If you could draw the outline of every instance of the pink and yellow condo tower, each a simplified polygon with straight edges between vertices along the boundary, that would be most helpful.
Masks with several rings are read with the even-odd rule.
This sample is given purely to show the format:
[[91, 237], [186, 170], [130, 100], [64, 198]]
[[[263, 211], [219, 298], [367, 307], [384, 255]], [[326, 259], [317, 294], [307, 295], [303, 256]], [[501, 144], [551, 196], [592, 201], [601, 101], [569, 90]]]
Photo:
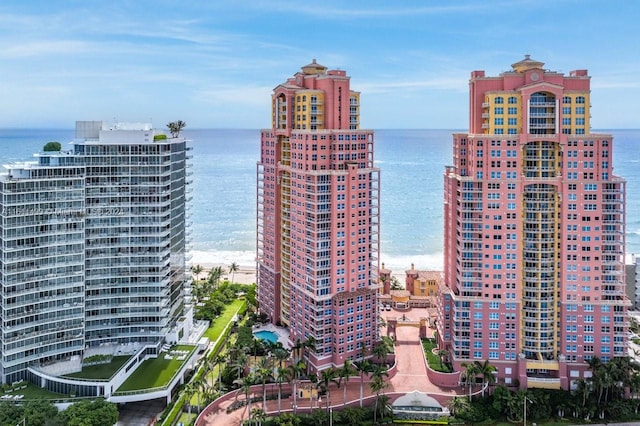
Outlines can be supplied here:
[[378, 338], [376, 290], [378, 286], [379, 226], [379, 170], [374, 165], [374, 132], [359, 129], [360, 93], [350, 90], [350, 78], [344, 70], [330, 70], [314, 61], [273, 89], [271, 127], [261, 131], [261, 153], [257, 168], [257, 280], [260, 311], [268, 316], [273, 323], [288, 327], [291, 341], [314, 342], [316, 346], [307, 352], [307, 362], [317, 370], [342, 365], [346, 359], [354, 359], [360, 356], [362, 346], [369, 348]]
[[589, 375], [587, 361], [596, 356], [606, 362], [614, 357], [627, 355], [627, 310], [630, 303], [625, 294], [624, 242], [625, 218], [625, 181], [613, 174], [613, 140], [610, 134], [595, 134], [590, 131], [590, 77], [586, 70], [574, 70], [567, 75], [545, 69], [544, 63], [526, 57], [498, 76], [486, 76], [484, 71], [472, 71], [469, 85], [469, 133], [453, 134], [453, 164], [446, 168], [444, 178], [444, 286], [440, 289], [437, 326], [438, 345], [449, 351], [455, 370], [464, 370], [461, 364], [487, 360], [496, 367], [498, 382], [528, 388], [570, 389], [575, 381]]

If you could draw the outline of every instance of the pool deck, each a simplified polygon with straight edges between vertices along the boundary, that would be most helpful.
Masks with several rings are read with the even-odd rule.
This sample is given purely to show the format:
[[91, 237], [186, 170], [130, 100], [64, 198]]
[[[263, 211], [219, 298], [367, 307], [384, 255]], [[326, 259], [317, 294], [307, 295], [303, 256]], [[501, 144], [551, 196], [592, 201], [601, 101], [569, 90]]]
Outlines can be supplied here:
[[280, 327], [278, 327], [272, 324], [264, 324], [266, 325], [254, 326], [252, 330], [255, 336], [256, 332], [264, 331], [268, 331], [274, 333], [278, 338], [278, 342], [280, 342], [285, 348], [290, 349], [294, 346], [293, 345], [289, 338], [289, 333], [287, 329]]

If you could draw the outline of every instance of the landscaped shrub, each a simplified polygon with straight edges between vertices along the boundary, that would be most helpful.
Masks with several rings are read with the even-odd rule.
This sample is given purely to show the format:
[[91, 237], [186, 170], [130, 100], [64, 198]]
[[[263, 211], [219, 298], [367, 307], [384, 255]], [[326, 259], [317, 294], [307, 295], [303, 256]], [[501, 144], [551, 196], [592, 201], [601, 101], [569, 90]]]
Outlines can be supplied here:
[[51, 141], [51, 142], [46, 143], [43, 148], [44, 153], [45, 152], [50, 152], [61, 151], [61, 146], [60, 142], [55, 141]]

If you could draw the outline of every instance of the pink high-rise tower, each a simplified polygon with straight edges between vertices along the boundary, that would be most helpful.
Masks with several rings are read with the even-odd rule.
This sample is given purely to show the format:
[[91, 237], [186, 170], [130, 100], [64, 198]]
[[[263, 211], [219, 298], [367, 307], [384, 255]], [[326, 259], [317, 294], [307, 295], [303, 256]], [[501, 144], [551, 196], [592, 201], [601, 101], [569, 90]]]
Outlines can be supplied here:
[[275, 88], [272, 97], [272, 128], [261, 131], [261, 157], [257, 169], [257, 251], [258, 297], [261, 312], [267, 314], [273, 323], [288, 326], [292, 341], [315, 341], [315, 351], [308, 352], [308, 362], [317, 369], [343, 365], [345, 359], [359, 356], [362, 344], [369, 348], [378, 336], [376, 290], [378, 285], [379, 183], [379, 169], [374, 167], [374, 131], [359, 129], [359, 93], [350, 90], [350, 79], [343, 70], [329, 70], [315, 61]]
[[626, 354], [627, 324], [626, 310], [630, 304], [625, 295], [624, 244], [625, 181], [613, 174], [613, 143], [611, 135], [590, 133], [590, 78], [585, 70], [575, 70], [566, 75], [548, 70], [527, 55], [525, 59], [512, 65], [512, 69], [495, 77], [486, 77], [484, 71], [471, 72], [469, 133], [453, 135], [453, 165], [446, 168], [444, 220], [445, 232], [445, 285], [439, 297], [438, 339], [440, 347], [449, 350], [455, 367], [462, 370], [461, 363], [487, 360], [496, 367], [499, 382], [527, 387], [569, 389], [574, 381], [587, 376], [587, 361], [595, 355], [605, 361]]

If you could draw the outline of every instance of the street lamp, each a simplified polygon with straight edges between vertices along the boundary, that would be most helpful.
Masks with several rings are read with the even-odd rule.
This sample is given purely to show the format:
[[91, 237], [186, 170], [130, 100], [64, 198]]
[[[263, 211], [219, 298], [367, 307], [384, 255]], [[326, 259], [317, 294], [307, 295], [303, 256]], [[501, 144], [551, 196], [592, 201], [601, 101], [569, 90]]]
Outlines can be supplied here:
[[525, 393], [524, 398], [524, 404], [523, 421], [523, 425], [526, 426], [527, 418], [527, 402], [532, 403], [532, 401], [527, 398]]

